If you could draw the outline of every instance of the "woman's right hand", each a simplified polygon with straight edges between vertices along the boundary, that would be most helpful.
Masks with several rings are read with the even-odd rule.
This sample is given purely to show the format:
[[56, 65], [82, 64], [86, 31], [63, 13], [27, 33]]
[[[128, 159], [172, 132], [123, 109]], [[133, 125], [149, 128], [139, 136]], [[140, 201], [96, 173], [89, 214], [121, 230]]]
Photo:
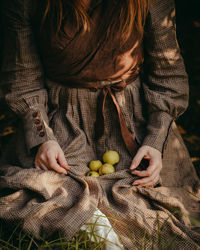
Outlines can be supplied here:
[[60, 146], [57, 142], [53, 140], [49, 140], [49, 141], [43, 143], [39, 148], [36, 155], [35, 160], [35, 167], [39, 169], [46, 170], [53, 170], [61, 174], [67, 174], [67, 169], [68, 171], [71, 167], [68, 164], [65, 158], [64, 153]]

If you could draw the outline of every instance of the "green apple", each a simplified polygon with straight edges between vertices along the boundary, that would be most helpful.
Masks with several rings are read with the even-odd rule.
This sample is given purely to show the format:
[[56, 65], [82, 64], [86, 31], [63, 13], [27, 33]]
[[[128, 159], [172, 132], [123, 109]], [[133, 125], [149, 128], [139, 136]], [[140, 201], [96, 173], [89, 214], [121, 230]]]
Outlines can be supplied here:
[[99, 173], [95, 171], [91, 171], [87, 173], [87, 176], [95, 177], [99, 177]]
[[99, 175], [102, 176], [103, 175], [102, 170], [102, 166], [104, 165], [102, 165], [99, 170]]
[[99, 160], [94, 160], [90, 162], [89, 165], [90, 169], [93, 171], [98, 171], [102, 165], [102, 162]]
[[102, 175], [114, 173], [115, 171], [115, 169], [113, 165], [106, 163], [102, 165], [101, 170]]
[[120, 158], [118, 152], [112, 150], [108, 150], [110, 151], [105, 152], [103, 156], [103, 161], [106, 163], [113, 165], [119, 162]]

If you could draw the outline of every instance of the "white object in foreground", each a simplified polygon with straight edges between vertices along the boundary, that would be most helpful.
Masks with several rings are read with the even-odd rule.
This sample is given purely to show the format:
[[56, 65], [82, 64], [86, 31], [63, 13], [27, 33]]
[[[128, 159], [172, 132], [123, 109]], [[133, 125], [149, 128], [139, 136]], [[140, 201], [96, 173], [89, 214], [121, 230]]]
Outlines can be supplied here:
[[86, 224], [82, 226], [80, 230], [84, 230], [84, 231], [88, 232], [88, 235], [91, 241], [99, 243], [102, 242], [104, 242], [105, 250], [123, 250], [125, 249], [122, 244], [121, 244], [117, 235], [114, 231], [109, 221], [105, 215], [98, 209], [94, 212], [94, 213], [92, 217], [90, 219]]

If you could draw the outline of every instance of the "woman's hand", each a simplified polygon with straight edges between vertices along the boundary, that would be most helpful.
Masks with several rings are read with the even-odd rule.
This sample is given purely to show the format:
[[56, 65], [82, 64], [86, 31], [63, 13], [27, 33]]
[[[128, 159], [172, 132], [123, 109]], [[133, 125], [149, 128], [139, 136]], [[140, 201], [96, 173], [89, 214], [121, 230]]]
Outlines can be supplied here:
[[[132, 162], [130, 167], [131, 173], [138, 176], [142, 177], [144, 177], [133, 182], [133, 185], [142, 186], [148, 187], [153, 186], [159, 181], [160, 173], [160, 172], [162, 168], [162, 160], [161, 153], [156, 149], [149, 146], [144, 146], [140, 147]], [[147, 169], [143, 171], [135, 170], [139, 165], [141, 161], [143, 158], [149, 160], [149, 165]]]
[[35, 167], [40, 169], [47, 170], [53, 170], [61, 174], [67, 174], [67, 171], [65, 171], [70, 169], [70, 167], [65, 158], [64, 153], [61, 148], [57, 142], [53, 140], [50, 140], [44, 143], [40, 146], [36, 155], [35, 162]]

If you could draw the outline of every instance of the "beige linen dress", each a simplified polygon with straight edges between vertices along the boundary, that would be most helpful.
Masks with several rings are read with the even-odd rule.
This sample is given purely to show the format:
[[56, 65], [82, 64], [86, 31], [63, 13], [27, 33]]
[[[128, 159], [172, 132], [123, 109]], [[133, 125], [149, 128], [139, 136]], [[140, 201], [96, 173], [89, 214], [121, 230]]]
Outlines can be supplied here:
[[[132, 185], [135, 176], [131, 175], [129, 169], [133, 157], [129, 154], [122, 137], [116, 107], [109, 95], [106, 99], [104, 112], [105, 118], [105, 124], [104, 134], [99, 138], [95, 140], [94, 134], [97, 115], [97, 101], [102, 89], [93, 90], [84, 88], [68, 87], [64, 80], [60, 83], [57, 79], [61, 76], [65, 79], [70, 67], [66, 67], [66, 73], [63, 69], [63, 63], [58, 63], [64, 48], [73, 56], [71, 62], [69, 57], [65, 63], [73, 69], [72, 78], [79, 80], [83, 79], [102, 85], [112, 82], [121, 67], [124, 76], [131, 69], [135, 68], [133, 59], [130, 66], [120, 64], [122, 59], [129, 62], [130, 56], [135, 57], [134, 52], [122, 55], [117, 52], [119, 63], [114, 68], [110, 65], [111, 71], [106, 71], [108, 64], [113, 62], [105, 60], [113, 53], [112, 41], [98, 47], [102, 53], [94, 53], [81, 70], [81, 64], [86, 59], [81, 46], [73, 48], [73, 38], [66, 48], [63, 44], [59, 55], [58, 47], [48, 51], [48, 54], [42, 54], [42, 44], [36, 47], [35, 32], [31, 21], [32, 5], [32, 0], [3, 0], [4, 36], [4, 53], [1, 82], [9, 107], [20, 117], [20, 121], [15, 140], [9, 147], [1, 160], [0, 171], [0, 219], [12, 224], [21, 222], [23, 229], [33, 233], [37, 236], [47, 237], [59, 230], [68, 240], [86, 223], [98, 207], [109, 219], [114, 229], [119, 235], [124, 246], [128, 249], [142, 249], [144, 241], [148, 250], [154, 245], [155, 249], [162, 247], [168, 249], [198, 249], [200, 245], [200, 235], [196, 224], [192, 224], [193, 218], [198, 218], [200, 209], [199, 196], [199, 181], [184, 144], [173, 121], [184, 111], [187, 105], [188, 92], [187, 79], [182, 58], [177, 44], [174, 23], [174, 6], [172, 1], [154, 0], [146, 22], [144, 38], [142, 45], [144, 52], [144, 63], [139, 75], [125, 89], [114, 93], [128, 128], [140, 145], [149, 145], [163, 152], [163, 168], [161, 174], [161, 184], [153, 188], [136, 187]], [[61, 175], [53, 171], [45, 171], [34, 168], [35, 153], [33, 148], [50, 139], [57, 140], [60, 145], [71, 168], [68, 175]], [[115, 173], [96, 178], [85, 176], [89, 170], [88, 163], [92, 160], [102, 158], [103, 153], [109, 149], [116, 150], [120, 156], [120, 161], [117, 165]], [[52, 62], [57, 54], [56, 66], [58, 75], [53, 74]], [[76, 63], [72, 61], [76, 56], [85, 59]], [[75, 71], [77, 65], [80, 70]]]

